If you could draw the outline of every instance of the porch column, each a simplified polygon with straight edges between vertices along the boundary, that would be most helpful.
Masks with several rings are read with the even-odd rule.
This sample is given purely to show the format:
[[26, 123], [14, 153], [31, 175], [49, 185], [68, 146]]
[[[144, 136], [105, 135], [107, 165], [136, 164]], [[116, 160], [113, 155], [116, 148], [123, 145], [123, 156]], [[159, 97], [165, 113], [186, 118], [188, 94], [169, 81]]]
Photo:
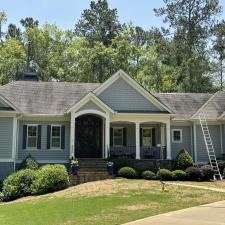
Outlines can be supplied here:
[[197, 164], [198, 159], [197, 158], [197, 137], [196, 128], [196, 124], [194, 121], [193, 126], [193, 134], [194, 148], [194, 160]]
[[108, 115], [105, 120], [105, 151], [104, 158], [108, 158], [110, 151], [109, 153], [109, 148], [110, 142], [109, 144], [110, 140], [110, 121]]
[[136, 122], [136, 159], [140, 159], [140, 123], [138, 122]]
[[165, 146], [165, 126], [163, 125], [161, 125], [160, 129], [161, 127], [160, 131], [161, 131], [160, 137], [161, 141], [161, 146], [160, 144], [161, 148], [161, 152], [160, 157], [162, 159], [164, 159], [164, 151], [163, 150]]
[[75, 116], [72, 112], [71, 114], [71, 118], [70, 127], [70, 155], [71, 159], [73, 157], [74, 159], [75, 155], [74, 151], [75, 135]]
[[167, 151], [167, 159], [170, 160], [172, 159], [171, 154], [171, 132], [170, 125], [170, 121], [169, 121], [167, 122], [166, 123], [166, 135], [167, 139], [166, 137], [167, 141], [166, 139], [167, 143], [166, 149]]

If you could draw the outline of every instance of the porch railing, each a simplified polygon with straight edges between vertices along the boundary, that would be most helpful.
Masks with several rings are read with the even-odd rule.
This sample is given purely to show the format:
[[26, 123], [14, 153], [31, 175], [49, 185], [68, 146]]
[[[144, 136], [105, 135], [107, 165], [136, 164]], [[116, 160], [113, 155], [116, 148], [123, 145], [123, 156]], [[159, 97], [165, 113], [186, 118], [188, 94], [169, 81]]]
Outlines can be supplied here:
[[[110, 149], [110, 157], [114, 158], [118, 158], [135, 159], [136, 157], [136, 146], [111, 146]], [[140, 149], [140, 153], [141, 159], [165, 159], [166, 157], [166, 147], [141, 147]]]

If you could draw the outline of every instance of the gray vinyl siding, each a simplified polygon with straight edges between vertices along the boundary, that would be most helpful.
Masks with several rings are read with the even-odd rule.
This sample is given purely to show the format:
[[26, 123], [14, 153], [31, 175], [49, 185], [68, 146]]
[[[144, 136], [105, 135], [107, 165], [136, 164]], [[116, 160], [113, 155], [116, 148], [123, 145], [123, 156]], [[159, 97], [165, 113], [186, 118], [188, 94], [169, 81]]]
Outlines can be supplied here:
[[13, 172], [14, 172], [14, 163], [12, 162], [0, 162], [0, 180], [1, 180]]
[[[68, 160], [69, 158], [69, 149], [70, 133], [70, 129], [69, 122], [57, 122], [47, 121], [43, 122], [33, 121], [20, 121], [19, 124], [19, 130], [18, 151], [18, 160], [22, 160], [29, 154], [30, 154], [37, 160]], [[41, 139], [41, 149], [35, 150], [29, 150], [23, 149], [23, 125], [27, 125], [30, 124], [35, 124], [40, 125], [42, 126]], [[59, 150], [55, 150], [47, 149], [47, 125], [55, 125], [53, 124], [65, 125], [65, 149]]]
[[159, 109], [150, 102], [143, 96], [139, 93], [125, 81], [121, 78], [120, 78], [116, 81], [98, 96], [103, 102], [109, 106], [114, 110], [125, 110], [123, 111], [129, 110], [127, 111], [132, 110], [132, 111], [137, 110], [142, 111], [140, 110], [151, 111], [162, 111]]
[[[177, 155], [181, 149], [186, 149], [192, 157], [193, 157], [191, 145], [191, 127], [189, 126], [171, 126], [171, 148], [172, 159], [176, 158]], [[173, 137], [172, 136], [173, 135], [172, 130], [175, 129], [181, 129], [182, 131], [182, 142], [180, 143], [174, 143], [172, 140]]]
[[103, 110], [93, 102], [92, 101], [88, 101], [85, 105], [81, 107], [78, 111], [85, 110], [97, 110], [103, 112]]
[[[127, 146], [136, 146], [136, 136], [135, 129], [136, 131], [135, 124], [130, 124], [116, 123], [112, 123], [111, 122], [110, 127], [114, 128], [112, 127], [117, 127], [126, 128], [126, 138]], [[156, 145], [160, 143], [160, 137], [159, 133], [160, 131], [158, 126], [156, 125], [141, 125], [141, 128], [146, 127], [152, 127], [156, 128], [156, 134], [155, 132], [156, 138]]]
[[[205, 144], [204, 139], [201, 128], [201, 126], [197, 126], [196, 129], [196, 137], [197, 143], [196, 141], [197, 147], [197, 161], [200, 162], [207, 162], [209, 161], [207, 152]], [[217, 158], [221, 156], [221, 145], [220, 130], [220, 126], [218, 125], [209, 125], [209, 129], [212, 140], [212, 141]]]
[[0, 159], [7, 159], [12, 158], [12, 146], [13, 128], [13, 118], [6, 118], [0, 117]]

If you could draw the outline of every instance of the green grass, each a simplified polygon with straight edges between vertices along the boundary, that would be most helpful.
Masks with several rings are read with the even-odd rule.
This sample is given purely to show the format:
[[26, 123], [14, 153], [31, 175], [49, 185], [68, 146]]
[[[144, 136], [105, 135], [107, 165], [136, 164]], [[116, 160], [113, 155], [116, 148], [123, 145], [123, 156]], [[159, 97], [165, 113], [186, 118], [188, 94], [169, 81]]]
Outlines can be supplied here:
[[66, 224], [83, 225], [112, 225], [119, 224], [149, 216], [189, 207], [225, 199], [225, 193], [215, 192], [184, 187], [168, 186], [168, 192], [162, 192], [160, 183], [156, 181], [130, 180], [110, 180], [100, 182], [81, 185], [67, 190], [65, 192], [55, 193], [41, 197], [33, 197], [28, 200], [14, 202], [0, 205], [0, 225], [52, 225]]

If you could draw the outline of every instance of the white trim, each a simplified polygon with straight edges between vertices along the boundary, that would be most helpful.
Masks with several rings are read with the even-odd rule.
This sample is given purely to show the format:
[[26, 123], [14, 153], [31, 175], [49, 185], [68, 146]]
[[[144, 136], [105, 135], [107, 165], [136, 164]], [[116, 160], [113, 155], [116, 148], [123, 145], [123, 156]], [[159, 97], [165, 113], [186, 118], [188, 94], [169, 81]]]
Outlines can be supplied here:
[[[47, 149], [52, 151], [59, 150], [61, 151], [62, 150], [61, 147], [61, 139], [62, 125], [60, 124], [52, 124], [51, 127], [50, 142], [50, 149]], [[60, 127], [60, 134], [59, 138], [60, 140], [60, 144], [59, 148], [55, 147], [52, 147], [52, 127]]]
[[223, 126], [224, 125], [220, 124], [220, 140], [221, 150], [221, 154], [223, 154]]
[[13, 128], [12, 143], [12, 158], [14, 161], [14, 170], [15, 172], [15, 167], [16, 169], [15, 164], [16, 157], [17, 143], [17, 119], [15, 116], [13, 119]]
[[[28, 151], [32, 150], [36, 150], [35, 151], [39, 149], [37, 149], [38, 135], [38, 124], [26, 124], [27, 128], [27, 132], [26, 143], [26, 149], [24, 150], [30, 150]], [[28, 128], [30, 127], [36, 127], [36, 147], [29, 147], [28, 144]]]
[[[112, 127], [113, 129], [113, 147], [120, 147], [124, 146], [123, 139], [123, 131], [124, 127]], [[115, 145], [114, 142], [114, 129], [122, 129], [122, 145]]]
[[14, 160], [15, 159], [10, 158], [8, 158], [2, 159], [1, 157], [0, 162], [0, 163], [7, 162], [5, 163], [12, 162], [13, 164]]
[[140, 159], [140, 124], [141, 123], [137, 122], [135, 124], [135, 131], [136, 143], [135, 141], [136, 145], [136, 159]]
[[165, 110], [172, 114], [173, 113], [168, 107], [163, 104], [152, 95], [127, 74], [122, 70], [119, 70], [114, 74], [107, 80], [101, 85], [96, 89], [92, 92], [94, 93], [98, 96], [99, 95], [105, 90], [118, 79], [121, 78], [124, 80], [132, 87], [143, 96], [153, 104], [158, 107], [162, 110]]
[[80, 116], [83, 115], [88, 114], [92, 114], [102, 116], [103, 118], [107, 118], [108, 117], [107, 114], [97, 110], [83, 110], [79, 111], [75, 113], [74, 114], [74, 119], [75, 119]]
[[166, 142], [167, 142], [166, 146], [167, 156], [167, 160], [171, 160], [172, 159], [171, 150], [171, 131], [170, 120], [166, 122]]
[[85, 96], [78, 102], [68, 109], [65, 113], [69, 113], [73, 111], [74, 111], [74, 112], [78, 110], [83, 106], [90, 101], [91, 101], [104, 111], [108, 111], [112, 113], [115, 113], [115, 111], [108, 106], [95, 95], [92, 93], [90, 93]]
[[[58, 164], [63, 163], [69, 163], [69, 160], [35, 160], [39, 163], [47, 163], [45, 164], [50, 163], [60, 163]], [[17, 160], [16, 163], [20, 163], [24, 160]]]
[[[174, 129], [170, 130], [172, 131], [172, 142], [175, 143], [182, 143], [183, 142], [182, 135], [182, 129]], [[174, 139], [174, 133], [175, 131], [179, 131], [180, 133], [180, 140], [179, 141], [175, 140]]]
[[197, 157], [197, 135], [196, 137], [197, 134], [196, 129], [196, 125], [194, 122], [193, 127], [193, 132], [194, 140], [193, 138], [194, 144], [194, 154], [195, 162], [197, 163], [198, 162]]

